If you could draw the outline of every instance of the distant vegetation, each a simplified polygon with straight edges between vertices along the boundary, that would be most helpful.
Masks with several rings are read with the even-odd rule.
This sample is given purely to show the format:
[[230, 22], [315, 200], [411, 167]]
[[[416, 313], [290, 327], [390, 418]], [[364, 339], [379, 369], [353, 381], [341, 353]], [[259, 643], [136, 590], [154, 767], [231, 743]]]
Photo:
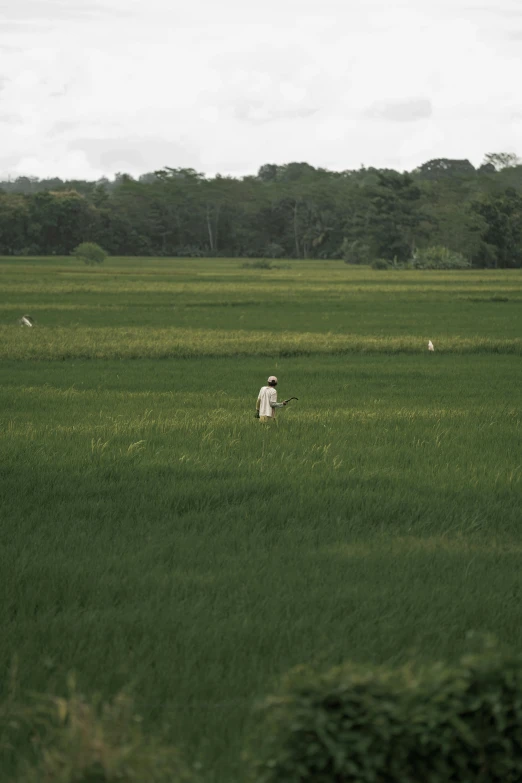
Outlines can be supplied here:
[[444, 248], [446, 253], [460, 255], [465, 263], [480, 267], [522, 267], [522, 164], [514, 154], [488, 154], [477, 169], [467, 160], [436, 159], [428, 161], [410, 173], [371, 168], [334, 172], [298, 162], [283, 165], [265, 164], [255, 176], [208, 178], [193, 169], [167, 168], [133, 179], [128, 173], [95, 182], [21, 177], [11, 182], [0, 182], [0, 255], [67, 255], [82, 242], [95, 242], [113, 255], [150, 256], [344, 259], [349, 264], [372, 264], [377, 258], [397, 264], [408, 263], [429, 247]]
[[466, 269], [471, 267], [471, 261], [462, 254], [441, 246], [437, 247], [429, 247], [414, 251], [412, 257], [406, 262], [399, 262], [395, 257], [392, 262], [387, 259], [379, 258], [374, 260], [371, 265], [373, 269], [381, 270], [394, 268], [399, 269], [436, 270], [445, 270]]

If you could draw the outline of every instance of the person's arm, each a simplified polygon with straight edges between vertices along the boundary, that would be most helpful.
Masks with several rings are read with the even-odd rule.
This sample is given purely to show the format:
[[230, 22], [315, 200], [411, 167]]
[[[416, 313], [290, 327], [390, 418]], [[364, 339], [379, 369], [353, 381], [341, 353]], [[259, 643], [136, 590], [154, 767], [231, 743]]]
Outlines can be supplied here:
[[277, 393], [275, 389], [273, 389], [273, 393], [270, 396], [270, 404], [271, 408], [280, 408], [285, 406], [286, 404], [285, 402], [279, 403], [277, 401]]

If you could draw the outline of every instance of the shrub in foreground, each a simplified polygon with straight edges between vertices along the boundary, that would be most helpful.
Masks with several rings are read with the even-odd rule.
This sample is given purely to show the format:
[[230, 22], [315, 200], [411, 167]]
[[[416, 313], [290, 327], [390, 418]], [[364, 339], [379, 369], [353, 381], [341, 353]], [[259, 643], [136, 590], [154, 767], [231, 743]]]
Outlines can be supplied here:
[[261, 733], [255, 737], [255, 750], [247, 755], [256, 783], [420, 783], [447, 783], [451, 781], [466, 783], [515, 783], [522, 780], [522, 660], [492, 655], [465, 658], [455, 667], [436, 666], [416, 672], [407, 667], [400, 669], [371, 668], [348, 665], [320, 674], [304, 670], [294, 672], [284, 684], [281, 693], [265, 702]]
[[107, 259], [107, 254], [105, 250], [96, 243], [88, 242], [84, 242], [79, 245], [72, 251], [72, 255], [76, 257], [79, 260], [84, 262], [85, 264], [93, 266], [102, 264]]
[[74, 692], [67, 698], [51, 697], [39, 700], [33, 707], [24, 711], [22, 723], [31, 728], [34, 762], [23, 761], [19, 766], [19, 774], [11, 783], [109, 783], [113, 781], [121, 783], [179, 783], [192, 779], [176, 750], [144, 735], [140, 720], [134, 713], [131, 702], [126, 695], [120, 694], [110, 703], [89, 702]]

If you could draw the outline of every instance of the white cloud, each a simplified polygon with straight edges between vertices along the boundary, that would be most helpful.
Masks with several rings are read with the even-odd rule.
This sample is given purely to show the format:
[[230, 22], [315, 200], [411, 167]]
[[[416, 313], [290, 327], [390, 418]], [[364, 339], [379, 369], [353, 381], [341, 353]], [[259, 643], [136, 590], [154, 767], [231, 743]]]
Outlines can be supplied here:
[[0, 73], [0, 173], [96, 177], [123, 169], [136, 175], [163, 165], [190, 166], [209, 173], [252, 173], [263, 163], [299, 160], [339, 169], [368, 165], [410, 168], [432, 157], [468, 157], [478, 164], [487, 150], [517, 150], [520, 128], [517, 80], [521, 65], [522, 9], [518, 0], [499, 0], [495, 5], [481, 0], [404, 0], [391, 4], [383, 0], [321, 0], [266, 0], [261, 6], [238, 0], [193, 0], [189, 3], [154, 0], [18, 0], [7, 13], [0, 31], [2, 62]]
[[398, 122], [416, 122], [430, 117], [433, 111], [431, 101], [427, 99], [419, 98], [403, 101], [393, 101], [395, 102], [381, 101], [371, 105], [366, 114], [369, 117], [379, 120], [383, 119]]

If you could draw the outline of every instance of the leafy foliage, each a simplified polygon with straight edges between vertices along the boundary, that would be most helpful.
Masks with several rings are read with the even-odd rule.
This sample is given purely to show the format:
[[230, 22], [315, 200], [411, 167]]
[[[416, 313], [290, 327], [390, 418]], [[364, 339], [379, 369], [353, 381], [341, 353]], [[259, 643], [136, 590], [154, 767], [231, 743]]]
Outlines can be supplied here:
[[284, 249], [282, 245], [276, 242], [270, 242], [267, 246], [265, 251], [267, 256], [271, 258], [279, 258], [283, 257], [285, 253]]
[[368, 225], [378, 257], [405, 261], [410, 257], [421, 227], [421, 190], [411, 175], [392, 172], [378, 173], [378, 181], [375, 187], [369, 188], [369, 200]]
[[444, 247], [439, 246], [435, 246], [419, 250], [414, 255], [411, 262], [411, 266], [416, 269], [439, 269], [443, 270], [456, 269], [463, 269], [471, 267], [471, 263], [461, 254]]
[[288, 677], [280, 694], [265, 700], [261, 760], [257, 761], [254, 779], [259, 783], [371, 783], [378, 780], [390, 783], [446, 783], [450, 781], [487, 781], [491, 783], [514, 783], [522, 778], [522, 658], [507, 658], [497, 653], [487, 653], [464, 658], [455, 666], [435, 665], [417, 672], [409, 667], [399, 669], [363, 667], [349, 664], [320, 675], [305, 669], [297, 670]]
[[486, 227], [481, 248], [481, 260], [485, 266], [520, 267], [522, 263], [522, 195], [512, 188], [508, 188], [502, 193], [487, 199], [482, 199], [472, 203], [473, 210], [484, 219]]
[[351, 241], [346, 238], [342, 242], [341, 251], [343, 259], [347, 264], [367, 264], [371, 256], [371, 250], [369, 246], [357, 239]]
[[172, 257], [218, 257], [343, 259], [349, 264], [363, 264], [379, 257], [407, 264], [414, 250], [440, 245], [466, 256], [476, 266], [522, 266], [522, 238], [521, 221], [522, 165], [513, 153], [488, 153], [483, 165], [476, 169], [468, 160], [437, 159], [428, 161], [410, 173], [374, 168], [337, 172], [316, 168], [304, 162], [262, 165], [256, 176], [208, 178], [194, 169], [169, 167], [134, 178], [125, 173], [95, 182], [48, 180], [24, 177], [0, 184], [0, 253], [9, 255], [68, 254], [82, 241], [98, 243], [113, 255]]
[[95, 243], [89, 242], [84, 242], [74, 249], [72, 253], [75, 257], [82, 261], [87, 265], [93, 266], [102, 264], [108, 256], [105, 250]]

